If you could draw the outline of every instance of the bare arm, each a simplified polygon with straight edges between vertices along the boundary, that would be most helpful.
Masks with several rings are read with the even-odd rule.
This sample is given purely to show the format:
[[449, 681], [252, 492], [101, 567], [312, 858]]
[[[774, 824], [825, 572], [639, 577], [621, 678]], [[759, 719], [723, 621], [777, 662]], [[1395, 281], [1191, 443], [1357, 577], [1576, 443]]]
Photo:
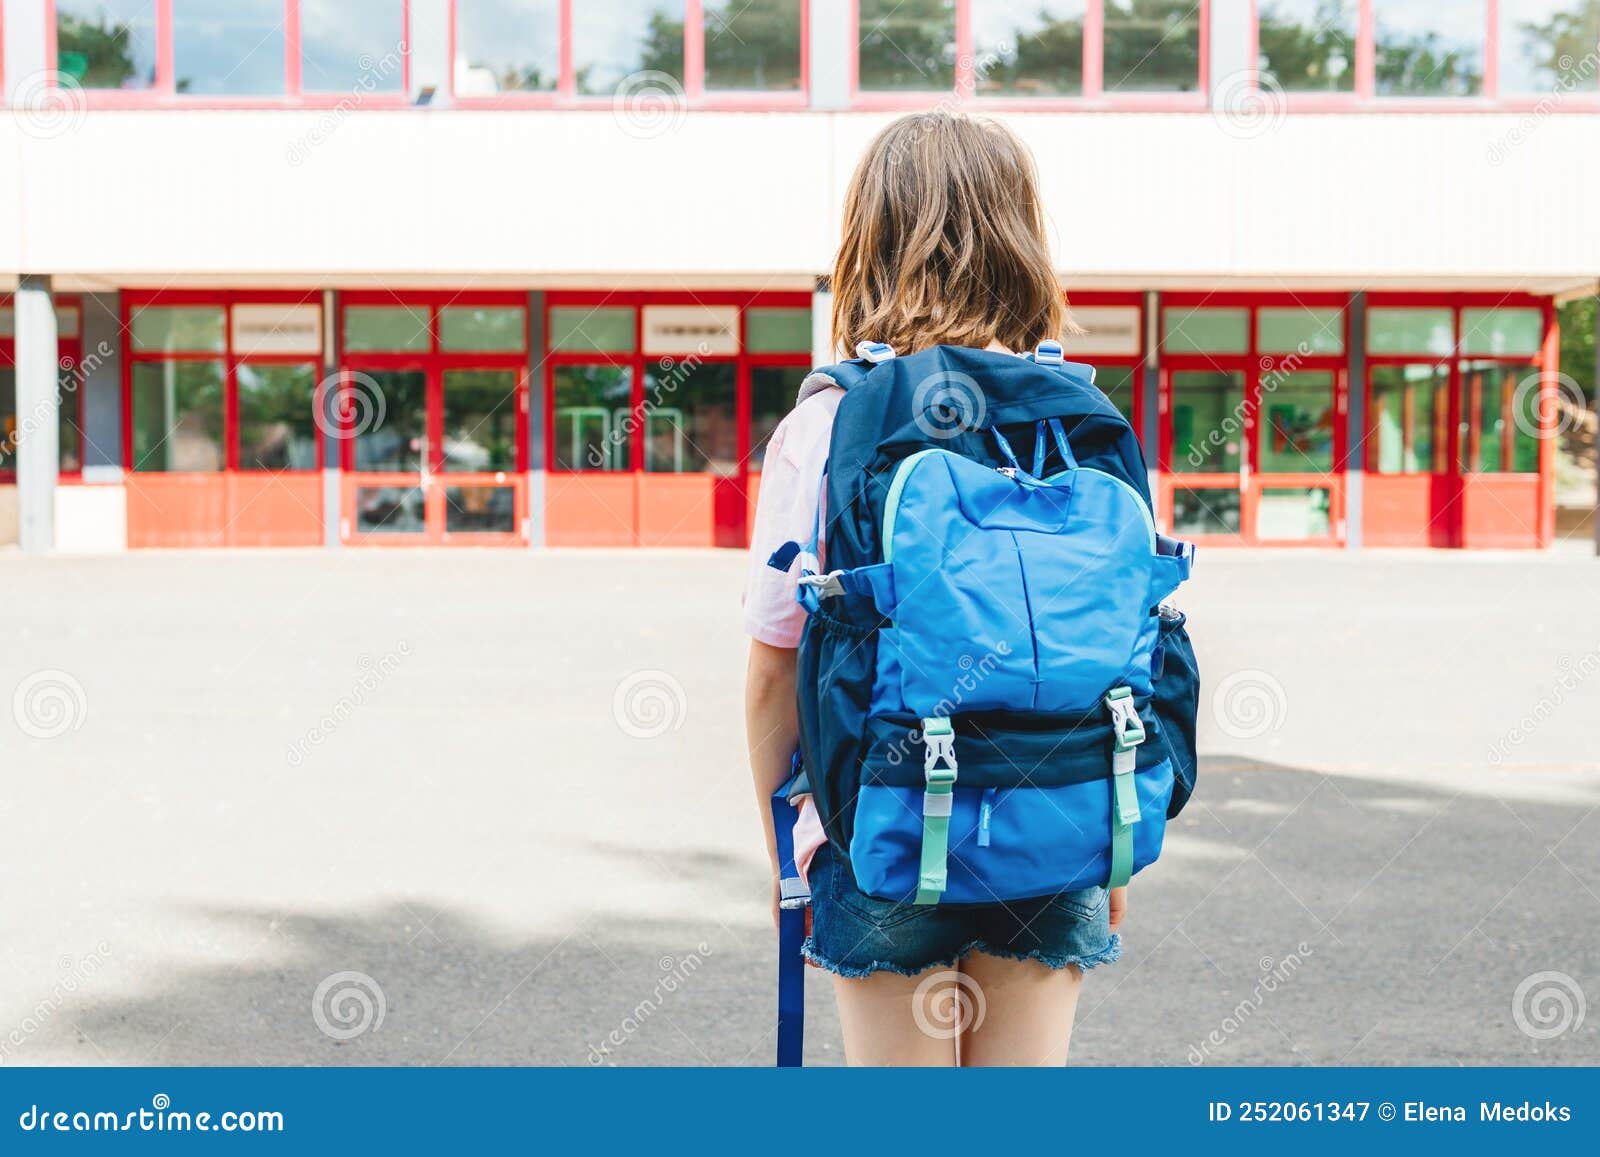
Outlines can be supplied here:
[[747, 670], [745, 707], [749, 758], [768, 857], [772, 864], [774, 881], [778, 873], [774, 835], [769, 799], [789, 777], [792, 757], [798, 743], [798, 724], [796, 704], [797, 649], [775, 647], [752, 639]]

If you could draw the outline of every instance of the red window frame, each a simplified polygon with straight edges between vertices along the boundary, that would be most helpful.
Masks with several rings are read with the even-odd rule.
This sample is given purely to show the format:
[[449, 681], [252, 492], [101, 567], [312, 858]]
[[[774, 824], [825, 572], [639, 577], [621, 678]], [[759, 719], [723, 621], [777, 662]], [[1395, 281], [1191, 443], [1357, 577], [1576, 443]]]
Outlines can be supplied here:
[[[1158, 509], [1162, 526], [1172, 526], [1174, 491], [1201, 489], [1235, 490], [1240, 496], [1240, 529], [1238, 534], [1198, 536], [1206, 543], [1284, 547], [1324, 547], [1343, 543], [1346, 533], [1345, 483], [1349, 464], [1347, 425], [1351, 320], [1348, 295], [1340, 293], [1276, 293], [1222, 293], [1162, 294], [1157, 322], [1158, 340], [1164, 344], [1167, 311], [1228, 308], [1248, 311], [1247, 348], [1239, 353], [1170, 353], [1163, 349], [1160, 356], [1158, 466], [1160, 473]], [[1264, 473], [1259, 467], [1258, 435], [1264, 376], [1297, 372], [1327, 372], [1333, 374], [1332, 464], [1330, 470]], [[1242, 374], [1241, 471], [1212, 474], [1173, 470], [1172, 375], [1188, 371]], [[1259, 313], [1264, 308], [1339, 309], [1341, 316], [1343, 351], [1337, 354], [1259, 351]], [[1265, 489], [1328, 489], [1330, 527], [1327, 537], [1304, 539], [1260, 538], [1257, 532], [1259, 502]]]
[[[293, 365], [316, 364], [320, 381], [324, 352], [289, 354], [238, 354], [233, 347], [232, 307], [245, 304], [315, 305], [321, 312], [322, 300], [318, 292], [165, 290], [147, 291], [130, 290], [121, 294], [121, 331], [125, 336], [122, 364], [122, 462], [129, 473], [166, 473], [138, 470], [133, 451], [132, 379], [134, 365], [171, 361], [222, 362], [224, 367], [223, 473], [262, 475], [310, 475], [324, 468], [323, 437], [316, 438], [316, 467], [271, 471], [239, 466], [237, 372], [240, 363]], [[131, 322], [134, 311], [145, 307], [217, 307], [223, 310], [224, 350], [171, 352], [135, 350], [132, 339]]]
[[[685, 0], [684, 62], [683, 93], [687, 107], [727, 111], [770, 111], [803, 109], [809, 106], [810, 0], [800, 0], [800, 89], [780, 92], [721, 90], [707, 92], [704, 82], [704, 0]], [[559, 0], [558, 28], [559, 42], [559, 70], [556, 90], [544, 92], [507, 92], [485, 97], [469, 97], [457, 95], [455, 62], [457, 57], [459, 0], [450, 0], [448, 30], [450, 67], [448, 85], [452, 103], [466, 108], [612, 108], [613, 96], [578, 93], [573, 48], [573, 5], [582, 0]]]
[[[1546, 546], [1553, 540], [1555, 442], [1548, 432], [1555, 404], [1555, 374], [1559, 369], [1559, 333], [1553, 300], [1528, 294], [1488, 292], [1436, 293], [1375, 292], [1367, 294], [1366, 309], [1407, 308], [1450, 309], [1452, 316], [1452, 343], [1450, 353], [1366, 353], [1361, 461], [1367, 472], [1367, 488], [1432, 482], [1435, 491], [1426, 540], [1437, 546]], [[1508, 365], [1536, 365], [1541, 375], [1539, 459], [1537, 474], [1464, 470], [1461, 465], [1461, 395], [1463, 362], [1489, 362]], [[1446, 443], [1442, 456], [1445, 470], [1387, 474], [1373, 472], [1370, 444], [1374, 439], [1373, 372], [1376, 367], [1424, 363], [1447, 367]], [[1539, 309], [1544, 324], [1538, 353], [1510, 355], [1462, 353], [1463, 310], [1476, 308]], [[1389, 541], [1409, 532], [1409, 528], [1374, 524], [1374, 507], [1368, 500], [1366, 536]], [[1531, 492], [1534, 504], [1531, 524], [1515, 509]]]
[[[1374, 5], [1382, 0], [1358, 0], [1358, 29], [1354, 64], [1355, 70], [1354, 91], [1347, 93], [1321, 93], [1289, 92], [1274, 88], [1271, 97], [1289, 111], [1326, 112], [1370, 111], [1411, 112], [1466, 112], [1483, 111], [1594, 112], [1600, 108], [1600, 76], [1592, 89], [1567, 92], [1561, 95], [1519, 94], [1503, 99], [1499, 92], [1499, 0], [1486, 0], [1482, 93], [1475, 97], [1379, 96], [1375, 88], [1376, 58]], [[1260, 61], [1260, 0], [1250, 0], [1251, 33], [1249, 87], [1258, 94], [1261, 90]]]
[[[399, 92], [372, 93], [308, 90], [302, 84], [301, 0], [281, 0], [284, 7], [285, 68], [284, 93], [270, 96], [247, 96], [185, 95], [176, 90], [173, 38], [172, 0], [154, 0], [157, 48], [155, 86], [141, 90], [77, 89], [88, 108], [120, 108], [178, 107], [187, 108], [270, 108], [287, 107], [338, 108], [354, 102], [361, 108], [399, 108], [409, 104], [411, 0], [397, 0], [401, 7], [401, 76]], [[57, 0], [45, 0], [46, 59], [51, 63], [50, 84], [59, 84]]]
[[[78, 374], [82, 359], [83, 304], [78, 296], [58, 296], [53, 300], [57, 314], [69, 308], [78, 314], [77, 335], [72, 337], [60, 336], [58, 327], [58, 377], [71, 373]], [[59, 470], [59, 479], [68, 482], [81, 481], [85, 438], [83, 423], [83, 384], [80, 377], [77, 388], [70, 392], [70, 398], [58, 391], [61, 416], [68, 417], [79, 433], [79, 470]], [[16, 360], [14, 337], [0, 337], [0, 366], [15, 368]], [[16, 484], [16, 470], [0, 468], [0, 484]], [[14, 295], [0, 295], [0, 308], [14, 308]]]
[[860, 0], [851, 0], [852, 51], [849, 59], [851, 103], [855, 109], [874, 111], [914, 110], [928, 107], [930, 97], [949, 99], [952, 95], [958, 105], [993, 111], [1030, 111], [1117, 110], [1159, 112], [1202, 112], [1209, 107], [1210, 59], [1210, 0], [1198, 0], [1199, 38], [1199, 70], [1195, 91], [1187, 93], [1155, 92], [1115, 92], [1108, 95], [1103, 89], [1104, 0], [1086, 0], [1082, 95], [1066, 97], [977, 96], [974, 81], [976, 53], [972, 6], [975, 0], [955, 0], [955, 89], [910, 90], [886, 92], [861, 89], [859, 49], [861, 37]]

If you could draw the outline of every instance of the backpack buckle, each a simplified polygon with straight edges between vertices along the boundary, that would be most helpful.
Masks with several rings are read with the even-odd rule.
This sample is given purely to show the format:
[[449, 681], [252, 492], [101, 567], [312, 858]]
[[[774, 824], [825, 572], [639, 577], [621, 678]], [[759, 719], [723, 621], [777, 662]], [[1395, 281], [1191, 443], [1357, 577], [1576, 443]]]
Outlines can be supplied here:
[[1106, 695], [1104, 702], [1111, 714], [1115, 749], [1118, 753], [1131, 751], [1146, 740], [1146, 732], [1135, 705], [1131, 689], [1125, 685], [1113, 689]]
[[924, 772], [926, 782], [931, 785], [952, 785], [957, 777], [957, 763], [954, 750], [954, 733], [948, 716], [922, 719], [922, 729], [925, 746]]

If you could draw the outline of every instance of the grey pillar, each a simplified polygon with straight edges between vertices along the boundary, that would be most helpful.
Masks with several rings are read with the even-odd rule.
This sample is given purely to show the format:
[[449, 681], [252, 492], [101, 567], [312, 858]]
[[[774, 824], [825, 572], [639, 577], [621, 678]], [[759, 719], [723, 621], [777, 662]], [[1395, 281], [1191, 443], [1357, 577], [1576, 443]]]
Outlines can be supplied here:
[[544, 292], [535, 290], [528, 293], [528, 357], [529, 375], [527, 424], [528, 456], [526, 484], [528, 507], [526, 537], [530, 547], [545, 546], [545, 492], [546, 450], [544, 373], [546, 340], [544, 325]]
[[91, 482], [116, 482], [121, 480], [122, 468], [122, 333], [118, 292], [84, 295], [82, 323], [82, 358], [74, 381], [80, 394], [80, 416], [84, 478]]
[[833, 345], [831, 329], [833, 300], [829, 278], [819, 278], [814, 289], [811, 308], [812, 326], [812, 366], [832, 365], [839, 361], [840, 355]]
[[1152, 497], [1159, 505], [1160, 383], [1160, 349], [1161, 341], [1159, 292], [1147, 291], [1144, 297], [1144, 324], [1145, 328], [1143, 397], [1141, 412], [1138, 416], [1140, 438]]
[[16, 369], [16, 446], [19, 517], [19, 544], [25, 552], [41, 553], [53, 550], [55, 539], [54, 509], [59, 467], [58, 331], [49, 277], [41, 275], [23, 275], [14, 298]]
[[1349, 330], [1346, 441], [1348, 447], [1345, 482], [1345, 545], [1348, 550], [1356, 551], [1362, 548], [1363, 500], [1365, 445], [1365, 358], [1366, 299], [1364, 292], [1359, 291], [1351, 294], [1348, 307], [1350, 320]]
[[316, 402], [321, 409], [321, 428], [323, 448], [323, 487], [324, 547], [337, 550], [342, 544], [342, 441], [339, 422], [339, 366], [336, 340], [339, 296], [335, 290], [324, 290], [322, 297], [322, 317], [323, 351], [322, 382]]
[[811, 0], [809, 7], [809, 106], [815, 110], [837, 110], [849, 108], [851, 102], [850, 85], [850, 63], [855, 53], [852, 0]]

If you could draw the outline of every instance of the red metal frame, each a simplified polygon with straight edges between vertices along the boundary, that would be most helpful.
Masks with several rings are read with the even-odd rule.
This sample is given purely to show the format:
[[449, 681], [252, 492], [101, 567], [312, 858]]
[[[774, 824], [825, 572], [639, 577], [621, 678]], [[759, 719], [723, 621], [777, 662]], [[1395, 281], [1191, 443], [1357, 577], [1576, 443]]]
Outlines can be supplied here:
[[[527, 294], [519, 292], [424, 292], [352, 291], [341, 294], [336, 330], [342, 388], [348, 389], [349, 374], [371, 370], [406, 370], [424, 374], [426, 407], [426, 469], [419, 471], [356, 471], [353, 436], [340, 437], [342, 483], [341, 506], [344, 542], [366, 546], [413, 546], [423, 544], [524, 546], [528, 509], [527, 471], [529, 454], [527, 416], [529, 401], [528, 345], [531, 333]], [[451, 371], [510, 371], [516, 374], [516, 462], [514, 470], [495, 472], [444, 472], [444, 376]], [[445, 307], [510, 306], [524, 311], [523, 349], [515, 351], [486, 352], [443, 350], [440, 338], [440, 313]], [[346, 311], [353, 306], [403, 307], [428, 310], [428, 351], [346, 351], [345, 342]], [[375, 487], [424, 488], [425, 530], [417, 534], [357, 531], [356, 504], [358, 490]], [[512, 532], [449, 532], [446, 528], [446, 490], [450, 488], [510, 488], [515, 498]]]
[[[1486, 0], [1483, 89], [1479, 97], [1377, 97], [1375, 90], [1375, 5], [1383, 0], [1359, 0], [1354, 91], [1347, 93], [1284, 93], [1287, 109], [1297, 112], [1468, 112], [1485, 111], [1593, 112], [1600, 107], [1600, 79], [1591, 90], [1567, 92], [1557, 101], [1548, 96], [1530, 95], [1502, 98], [1499, 93], [1499, 0]], [[1251, 43], [1250, 87], [1259, 92], [1259, 0], [1250, 0]]]
[[[1242, 353], [1161, 353], [1158, 460], [1160, 475], [1157, 511], [1164, 526], [1172, 525], [1175, 490], [1233, 489], [1240, 497], [1240, 534], [1197, 536], [1204, 543], [1297, 547], [1338, 545], [1345, 537], [1345, 477], [1348, 461], [1346, 424], [1342, 419], [1348, 410], [1348, 369], [1350, 326], [1347, 295], [1336, 293], [1273, 294], [1245, 292], [1200, 294], [1162, 294], [1157, 332], [1164, 336], [1167, 311], [1228, 308], [1248, 310], [1248, 348]], [[1332, 467], [1329, 471], [1262, 472], [1258, 432], [1263, 393], [1262, 377], [1297, 372], [1321, 372], [1333, 374], [1333, 408]], [[1241, 421], [1241, 472], [1198, 473], [1173, 470], [1172, 375], [1189, 371], [1242, 374]], [[1257, 336], [1261, 308], [1338, 308], [1341, 312], [1343, 354], [1261, 353]], [[1265, 489], [1328, 489], [1330, 528], [1327, 537], [1301, 540], [1263, 539], [1258, 534], [1259, 506]]]
[[[83, 313], [81, 298], [74, 296], [56, 297], [54, 304], [57, 312], [68, 309], [75, 311], [78, 316], [77, 336], [72, 337], [58, 336], [58, 367], [63, 373], [74, 370], [81, 364]], [[79, 431], [80, 459], [84, 448], [82, 394], [82, 382], [69, 399], [63, 396], [59, 402], [64, 416], [70, 405], [73, 424]], [[15, 338], [0, 337], [0, 366], [15, 368]], [[80, 469], [71, 471], [61, 471], [59, 477], [64, 482], [82, 481], [81, 460]], [[0, 469], [0, 484], [15, 484], [17, 472], [13, 469]], [[0, 308], [14, 308], [14, 297], [8, 294], [0, 297]], [[4, 46], [0, 45], [0, 55]]]
[[[630, 352], [544, 351], [544, 422], [548, 478], [547, 505], [572, 489], [627, 479], [631, 490], [631, 525], [610, 537], [636, 545], [674, 536], [675, 526], [664, 535], [649, 533], [644, 505], [648, 488], [680, 486], [685, 479], [713, 479], [713, 485], [737, 490], [719, 503], [714, 538], [722, 544], [744, 545], [748, 540], [751, 481], [751, 369], [763, 366], [809, 369], [810, 351], [747, 352], [746, 331], [749, 308], [811, 308], [812, 296], [806, 292], [690, 291], [550, 292], [545, 299], [545, 334], [550, 334], [549, 311], [556, 308], [621, 307], [634, 309], [634, 349]], [[652, 305], [736, 306], [740, 312], [740, 353], [702, 356], [700, 362], [735, 365], [737, 452], [742, 468], [730, 479], [695, 473], [678, 474], [648, 473], [643, 469], [643, 438], [630, 438], [628, 471], [575, 471], [556, 468], [554, 374], [560, 366], [607, 364], [630, 370], [631, 406], [636, 412], [646, 405], [645, 370], [654, 357], [643, 352], [643, 309]]]
[[[157, 57], [155, 84], [150, 89], [134, 90], [81, 89], [83, 99], [90, 108], [134, 108], [167, 107], [229, 109], [297, 107], [338, 108], [356, 99], [362, 108], [397, 108], [409, 105], [411, 0], [395, 0], [401, 7], [401, 80], [399, 93], [369, 93], [306, 91], [302, 86], [301, 0], [284, 0], [284, 23], [285, 92], [280, 96], [250, 97], [187, 96], [176, 91], [173, 46], [172, 0], [150, 0], [155, 10]], [[45, 0], [46, 59], [56, 66], [58, 50], [56, 0]]]
[[[1401, 542], [1447, 546], [1547, 546], [1553, 538], [1554, 441], [1545, 434], [1539, 440], [1539, 468], [1537, 474], [1462, 470], [1461, 462], [1461, 395], [1463, 362], [1487, 362], [1505, 365], [1536, 365], [1541, 373], [1540, 412], [1542, 430], [1552, 429], [1555, 400], [1555, 373], [1559, 368], [1559, 336], [1552, 299], [1526, 294], [1484, 292], [1432, 294], [1370, 292], [1366, 308], [1449, 308], [1452, 316], [1452, 348], [1450, 354], [1367, 354], [1362, 457], [1368, 494], [1365, 537], [1380, 544]], [[1382, 366], [1430, 364], [1447, 368], [1447, 411], [1444, 421], [1444, 470], [1381, 475], [1372, 470], [1368, 441], [1374, 437], [1373, 370]], [[1462, 311], [1473, 308], [1528, 308], [1540, 310], [1544, 328], [1540, 351], [1530, 355], [1462, 354]], [[1416, 529], [1389, 524], [1381, 501], [1384, 490], [1412, 490], [1411, 506], [1423, 501], [1422, 487], [1427, 487], [1428, 524]]]
[[[804, 109], [809, 106], [810, 0], [799, 0], [800, 42], [800, 89], [780, 92], [707, 91], [704, 84], [704, 0], [685, 0], [684, 96], [691, 108], [725, 111], [771, 111]], [[455, 64], [458, 46], [458, 0], [449, 0], [448, 48], [451, 63], [448, 84], [452, 103], [465, 108], [516, 109], [539, 108], [611, 108], [612, 97], [577, 93], [572, 37], [574, 0], [559, 0], [558, 16], [559, 69], [557, 87], [554, 92], [507, 92], [488, 97], [461, 97], [455, 91]]]
[[[121, 331], [126, 337], [122, 361], [123, 437], [123, 461], [130, 472], [139, 472], [133, 460], [132, 371], [134, 364], [171, 361], [220, 362], [224, 363], [224, 461], [227, 472], [270, 474], [313, 474], [323, 469], [323, 447], [318, 438], [316, 467], [299, 470], [270, 471], [248, 470], [239, 467], [238, 434], [237, 369], [240, 364], [315, 365], [321, 377], [322, 352], [289, 354], [237, 353], [232, 346], [232, 312], [235, 305], [250, 304], [316, 305], [321, 310], [321, 296], [318, 292], [272, 291], [218, 291], [175, 289], [156, 290], [127, 290], [121, 295], [120, 312]], [[223, 309], [224, 345], [223, 352], [159, 352], [134, 350], [131, 337], [132, 312], [142, 307], [211, 306]]]
[[1086, 0], [1084, 39], [1083, 94], [1075, 97], [982, 97], [975, 95], [975, 47], [971, 4], [982, 0], [955, 0], [956, 75], [953, 91], [929, 90], [882, 92], [861, 89], [859, 61], [860, 27], [860, 0], [851, 0], [852, 50], [849, 63], [851, 102], [853, 108], [875, 111], [913, 110], [928, 107], [930, 97], [948, 99], [988, 111], [1083, 111], [1198, 112], [1209, 108], [1209, 17], [1211, 0], [1199, 0], [1199, 71], [1196, 90], [1190, 93], [1120, 92], [1108, 96], [1104, 91], [1104, 0]]

